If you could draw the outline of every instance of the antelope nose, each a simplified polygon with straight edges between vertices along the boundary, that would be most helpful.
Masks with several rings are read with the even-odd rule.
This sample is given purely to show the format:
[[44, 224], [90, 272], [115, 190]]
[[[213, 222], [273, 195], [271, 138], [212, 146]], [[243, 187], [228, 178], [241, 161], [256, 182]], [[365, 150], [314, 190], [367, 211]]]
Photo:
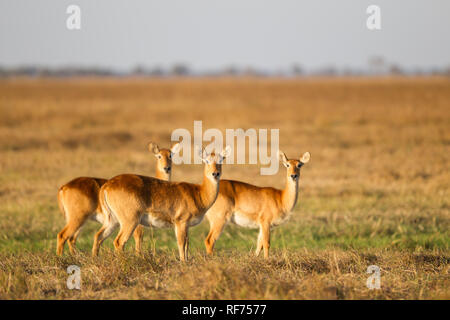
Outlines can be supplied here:
[[220, 173], [218, 172], [213, 172], [212, 175], [214, 178], [218, 178], [220, 175]]
[[171, 167], [164, 167], [165, 172], [168, 173], [171, 171]]
[[292, 174], [291, 177], [294, 181], [295, 180], [298, 178], [298, 175], [296, 174]]

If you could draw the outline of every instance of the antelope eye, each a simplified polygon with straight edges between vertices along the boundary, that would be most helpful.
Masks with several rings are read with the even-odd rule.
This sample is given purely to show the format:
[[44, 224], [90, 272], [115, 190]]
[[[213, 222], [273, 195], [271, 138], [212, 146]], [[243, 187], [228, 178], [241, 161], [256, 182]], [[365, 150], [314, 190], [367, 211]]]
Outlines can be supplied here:
[[302, 165], [302, 163], [298, 163], [300, 164], [297, 164], [297, 168], [300, 168]]
[[159, 159], [163, 158], [161, 156], [161, 155], [158, 154], [157, 157]]
[[287, 164], [286, 167], [289, 168], [290, 166], [290, 164]]
[[172, 159], [172, 155], [170, 153], [169, 158], [170, 159]]

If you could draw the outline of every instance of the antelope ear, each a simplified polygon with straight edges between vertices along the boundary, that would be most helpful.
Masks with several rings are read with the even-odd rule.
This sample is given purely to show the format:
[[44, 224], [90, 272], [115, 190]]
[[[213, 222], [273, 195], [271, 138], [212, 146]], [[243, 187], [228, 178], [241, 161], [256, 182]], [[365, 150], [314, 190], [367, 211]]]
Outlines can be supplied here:
[[160, 151], [160, 150], [157, 144], [152, 142], [151, 141], [148, 145], [148, 147], [149, 151], [154, 153], [155, 154], [159, 153]]
[[228, 145], [221, 153], [222, 158], [224, 158], [228, 157], [231, 153], [231, 147]]
[[202, 147], [202, 159], [204, 163], [210, 163], [210, 160], [209, 162], [208, 158], [210, 154], [205, 150], [206, 149]]
[[181, 145], [178, 141], [178, 143], [174, 144], [171, 149], [171, 152], [174, 154], [178, 153], [181, 149]]
[[207, 163], [207, 159], [208, 155], [205, 149], [202, 147], [198, 145], [195, 145], [195, 149], [197, 153], [202, 161], [202, 162]]
[[300, 159], [300, 163], [301, 162], [304, 164], [309, 162], [310, 158], [310, 154], [309, 152], [305, 152]]
[[279, 158], [282, 162], [285, 167], [287, 167], [287, 162], [288, 160], [285, 154], [280, 150], [278, 150], [278, 156]]

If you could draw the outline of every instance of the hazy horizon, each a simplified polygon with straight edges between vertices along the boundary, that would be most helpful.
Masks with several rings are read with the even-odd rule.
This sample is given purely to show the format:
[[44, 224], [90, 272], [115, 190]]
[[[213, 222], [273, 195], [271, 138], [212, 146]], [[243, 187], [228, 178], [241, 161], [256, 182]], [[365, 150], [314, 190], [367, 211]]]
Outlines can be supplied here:
[[[224, 2], [213, 2], [205, 0], [159, 2], [151, 1], [90, 1], [44, 0], [37, 2], [4, 0], [0, 5], [0, 67], [11, 67], [33, 65], [50, 67], [77, 66], [108, 68], [119, 71], [127, 71], [139, 65], [149, 68], [159, 67], [168, 69], [177, 64], [184, 64], [194, 72], [219, 70], [231, 66], [243, 69], [250, 67], [260, 70], [273, 72], [289, 70], [295, 64], [307, 71], [330, 67], [341, 69], [367, 69], [370, 58], [382, 56], [389, 65], [394, 64], [406, 69], [445, 69], [450, 67], [450, 2], [443, 0], [428, 3], [418, 0], [411, 1], [401, 0], [395, 2], [384, 0], [370, 1], [358, 0], [302, 2], [286, 0], [276, 2], [251, 0], [242, 3], [235, 0]], [[380, 5], [382, 30], [371, 31], [366, 28], [366, 8], [372, 4]], [[67, 8], [71, 3], [81, 7], [81, 30], [70, 30], [66, 29]]]

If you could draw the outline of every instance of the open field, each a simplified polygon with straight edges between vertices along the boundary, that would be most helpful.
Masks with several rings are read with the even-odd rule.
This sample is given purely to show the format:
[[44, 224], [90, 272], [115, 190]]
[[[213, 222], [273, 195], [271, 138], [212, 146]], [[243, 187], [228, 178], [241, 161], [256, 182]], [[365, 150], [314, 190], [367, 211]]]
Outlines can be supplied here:
[[[0, 299], [122, 298], [199, 299], [450, 299], [450, 78], [418, 78], [362, 79], [307, 79], [303, 80], [235, 79], [146, 80], [140, 79], [0, 80]], [[190, 230], [191, 258], [187, 265], [178, 262], [174, 230], [161, 229], [145, 230], [143, 258], [135, 256], [131, 239], [123, 256], [115, 256], [112, 249], [113, 234], [103, 245], [98, 258], [92, 260], [90, 252], [94, 233], [101, 225], [89, 221], [79, 238], [77, 256], [66, 254], [60, 258], [55, 256], [56, 235], [65, 224], [58, 208], [56, 198], [58, 186], [77, 176], [111, 177], [124, 172], [154, 175], [155, 158], [146, 149], [147, 142], [154, 141], [165, 147], [169, 145], [171, 131], [177, 128], [193, 129], [193, 120], [203, 120], [203, 130], [209, 128], [280, 129], [280, 148], [291, 158], [300, 156], [306, 151], [311, 152], [311, 161], [302, 168], [299, 199], [292, 219], [272, 232], [271, 256], [268, 261], [253, 256], [258, 231], [228, 226], [217, 243], [215, 257], [205, 257], [203, 242], [209, 229], [206, 221]], [[259, 176], [259, 165], [224, 165], [222, 178], [243, 180], [258, 185], [284, 186], [284, 166], [273, 176]], [[201, 182], [202, 165], [180, 165], [173, 168], [173, 181]], [[82, 291], [68, 290], [66, 267], [72, 264], [80, 265], [82, 272]], [[368, 290], [366, 268], [373, 263], [381, 268], [381, 290]]]

